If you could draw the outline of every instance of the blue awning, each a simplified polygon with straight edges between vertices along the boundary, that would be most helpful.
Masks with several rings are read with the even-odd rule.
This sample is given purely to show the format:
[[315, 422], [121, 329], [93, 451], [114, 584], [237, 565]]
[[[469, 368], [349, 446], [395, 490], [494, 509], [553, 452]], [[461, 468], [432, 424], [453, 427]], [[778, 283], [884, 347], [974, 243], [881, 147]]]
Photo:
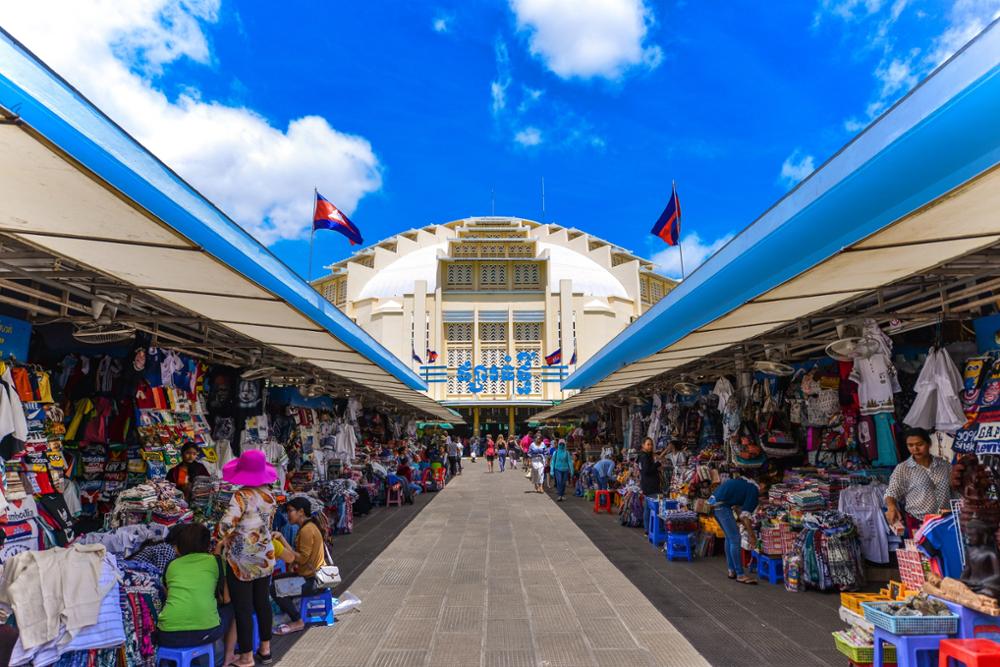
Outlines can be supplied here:
[[453, 416], [420, 391], [427, 387], [415, 373], [323, 297], [255, 239], [178, 176], [9, 35], [0, 30], [0, 110], [11, 122], [0, 126], [0, 156], [6, 176], [0, 186], [0, 231], [52, 252], [69, 257], [229, 327], [247, 337], [423, 411], [447, 419]]
[[1000, 31], [997, 22], [948, 61], [694, 272], [670, 293], [572, 374], [562, 387], [583, 391], [539, 415], [543, 419], [564, 413], [780, 327], [956, 257], [996, 243], [1000, 237], [1000, 219], [992, 199], [997, 197], [1000, 155]]

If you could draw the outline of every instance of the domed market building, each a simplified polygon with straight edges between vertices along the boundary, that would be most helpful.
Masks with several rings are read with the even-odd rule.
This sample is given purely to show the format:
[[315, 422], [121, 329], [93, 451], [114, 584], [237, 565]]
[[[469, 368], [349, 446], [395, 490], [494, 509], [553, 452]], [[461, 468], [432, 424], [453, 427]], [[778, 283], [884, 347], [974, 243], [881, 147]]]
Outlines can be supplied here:
[[331, 273], [312, 282], [316, 289], [428, 382], [430, 397], [459, 412], [474, 433], [524, 432], [528, 417], [572, 395], [560, 389], [560, 381], [671, 290], [675, 282], [654, 272], [653, 263], [613, 244], [579, 230], [515, 217], [473, 217], [406, 231], [360, 251], [327, 267]]

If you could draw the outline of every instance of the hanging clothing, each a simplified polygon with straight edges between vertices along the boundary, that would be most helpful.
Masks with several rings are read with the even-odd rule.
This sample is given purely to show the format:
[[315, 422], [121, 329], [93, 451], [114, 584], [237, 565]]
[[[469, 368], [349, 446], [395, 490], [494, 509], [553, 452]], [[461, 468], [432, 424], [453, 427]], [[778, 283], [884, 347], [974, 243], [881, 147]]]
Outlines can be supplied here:
[[863, 556], [869, 561], [877, 563], [889, 563], [888, 537], [890, 529], [882, 510], [886, 485], [876, 482], [862, 485], [853, 485], [841, 491], [838, 502], [838, 510], [852, 518], [857, 527]]
[[933, 431], [954, 432], [964, 426], [966, 419], [959, 394], [963, 385], [959, 372], [946, 350], [931, 348], [915, 384], [916, 398], [903, 421], [907, 425]]
[[876, 443], [878, 456], [873, 465], [879, 466], [892, 467], [897, 466], [898, 460], [894, 426], [895, 422], [894, 417], [888, 413], [880, 413], [872, 416], [875, 427]]
[[892, 413], [894, 409], [894, 394], [901, 390], [894, 367], [887, 356], [881, 354], [877, 354], [870, 357], [855, 359], [853, 368], [849, 378], [858, 385], [860, 409], [862, 415], [873, 415], [883, 413]]

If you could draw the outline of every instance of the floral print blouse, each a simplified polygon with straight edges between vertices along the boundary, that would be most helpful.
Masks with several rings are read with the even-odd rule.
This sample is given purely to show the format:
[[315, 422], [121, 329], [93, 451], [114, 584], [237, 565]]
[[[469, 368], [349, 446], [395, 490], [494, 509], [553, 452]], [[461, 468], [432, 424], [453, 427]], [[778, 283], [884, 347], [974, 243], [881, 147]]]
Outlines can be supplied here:
[[272, 574], [276, 560], [271, 538], [271, 527], [276, 508], [276, 501], [270, 493], [259, 487], [244, 487], [235, 492], [224, 515], [216, 528], [216, 537], [226, 544], [225, 553], [227, 561], [237, 578], [242, 581], [251, 581]]

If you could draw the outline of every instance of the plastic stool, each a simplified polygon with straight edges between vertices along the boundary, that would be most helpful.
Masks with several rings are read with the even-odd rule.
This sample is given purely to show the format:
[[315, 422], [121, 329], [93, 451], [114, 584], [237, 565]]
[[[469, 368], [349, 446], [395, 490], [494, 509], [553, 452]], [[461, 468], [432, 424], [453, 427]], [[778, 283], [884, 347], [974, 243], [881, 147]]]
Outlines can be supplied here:
[[300, 611], [301, 617], [305, 625], [324, 625], [329, 626], [335, 624], [332, 596], [331, 590], [327, 589], [321, 592], [308, 596], [302, 596], [300, 604]]
[[1000, 667], [1000, 644], [991, 640], [983, 639], [947, 639], [941, 642], [939, 649], [939, 667], [949, 667], [954, 663], [959, 663], [969, 667]]
[[948, 635], [939, 634], [927, 635], [896, 635], [876, 626], [874, 636], [874, 655], [873, 666], [878, 667], [883, 667], [884, 653], [884, 643], [889, 643], [895, 645], [897, 663], [898, 667], [918, 667], [929, 663], [920, 661], [920, 654], [932, 653], [929, 664], [933, 664], [937, 659], [938, 650], [941, 642], [948, 639]]
[[757, 572], [760, 579], [765, 580], [772, 584], [776, 584], [783, 581], [783, 557], [774, 557], [755, 552], [757, 560]]
[[659, 515], [654, 513], [650, 518], [650, 523], [648, 533], [648, 539], [651, 544], [658, 547], [666, 541], [668, 534], [664, 522], [660, 519]]
[[657, 516], [659, 511], [659, 500], [654, 498], [645, 497], [643, 504], [643, 523], [644, 531], [648, 533], [651, 531], [651, 525], [653, 517]]
[[260, 641], [259, 628], [256, 613], [252, 614], [252, 651], [256, 652], [260, 646]]
[[612, 492], [608, 490], [596, 490], [594, 497], [594, 513], [600, 513], [602, 507], [606, 508], [608, 513], [612, 513], [612, 501], [611, 496]]
[[390, 506], [394, 504], [401, 507], [403, 503], [403, 494], [401, 484], [397, 483], [387, 488], [386, 497], [386, 507]]
[[[157, 648], [156, 657], [158, 667], [165, 662], [174, 664], [177, 667], [191, 667], [199, 662], [206, 667], [214, 667], [214, 643], [197, 647], [183, 648], [171, 648], [161, 647]], [[199, 661], [200, 658], [205, 658], [204, 661]]]
[[958, 639], [973, 639], [979, 634], [1000, 634], [1000, 619], [982, 613], [936, 596], [931, 597], [946, 605], [951, 612], [959, 616], [959, 630], [957, 635]]
[[695, 538], [694, 533], [668, 533], [666, 540], [666, 558], [671, 561], [679, 557], [684, 557], [689, 561], [693, 561], [693, 553]]

